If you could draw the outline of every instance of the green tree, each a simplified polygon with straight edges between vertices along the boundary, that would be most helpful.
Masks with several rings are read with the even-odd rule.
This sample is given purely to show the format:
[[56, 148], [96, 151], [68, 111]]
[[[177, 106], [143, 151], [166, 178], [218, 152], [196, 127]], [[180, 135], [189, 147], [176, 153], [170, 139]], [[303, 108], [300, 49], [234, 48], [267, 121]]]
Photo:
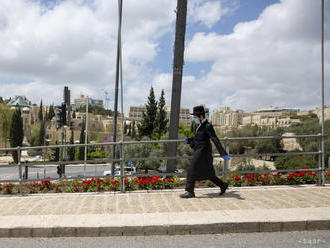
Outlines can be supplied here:
[[[230, 153], [233, 154], [242, 154], [249, 150], [254, 149], [256, 145], [256, 141], [254, 140], [240, 140], [238, 141], [234, 141], [229, 143]], [[260, 136], [260, 128], [256, 125], [249, 125], [243, 127], [239, 129], [236, 129], [228, 133], [227, 134], [228, 137], [251, 137]]]
[[[12, 117], [10, 132], [10, 143], [11, 147], [15, 147], [22, 146], [24, 136], [23, 127], [23, 121], [21, 116], [21, 112], [20, 108], [17, 107]], [[13, 151], [12, 155], [15, 163], [18, 163], [18, 155], [17, 151]]]
[[134, 140], [136, 137], [136, 125], [134, 120], [133, 119], [131, 132], [131, 136]]
[[[256, 147], [257, 153], [280, 153], [284, 151], [283, 148], [283, 144], [281, 139], [264, 139], [256, 141]], [[282, 136], [284, 132], [285, 131], [281, 128], [277, 128], [275, 129], [269, 129], [271, 130], [262, 129], [260, 130], [260, 134], [263, 136]], [[271, 160], [275, 160], [276, 157], [272, 156], [270, 158]]]
[[41, 124], [39, 123], [33, 126], [32, 127], [30, 134], [28, 137], [28, 141], [31, 147], [32, 146], [36, 146], [40, 145], [40, 137], [39, 139]]
[[[135, 144], [131, 145], [128, 145], [124, 146], [124, 151], [125, 157], [132, 158], [140, 157], [147, 158], [149, 157], [152, 150], [152, 145], [150, 144]], [[136, 167], [140, 169], [145, 171], [145, 173], [148, 173], [148, 170], [151, 169], [155, 169], [155, 166], [149, 162], [146, 161], [146, 160], [142, 160], [140, 161], [136, 161]], [[141, 141], [147, 141], [151, 139], [148, 137], [142, 137]]]
[[39, 137], [38, 144], [39, 146], [43, 146], [44, 145], [45, 135], [45, 121], [42, 120], [41, 123], [39, 131]]
[[160, 98], [158, 104], [158, 110], [156, 116], [154, 127], [155, 130], [154, 131], [155, 134], [158, 138], [159, 139], [162, 134], [166, 133], [167, 129], [166, 127], [167, 127], [168, 120], [166, 117], [165, 105], [164, 90], [162, 90]]
[[38, 116], [39, 121], [43, 121], [44, 117], [43, 119], [43, 107], [42, 100], [41, 100], [39, 109]]
[[156, 103], [153, 87], [151, 87], [149, 95], [147, 104], [146, 105], [146, 110], [147, 108], [146, 114], [144, 111], [143, 114], [141, 123], [138, 127], [139, 131], [139, 135], [140, 137], [147, 136], [151, 138], [152, 135], [154, 131], [155, 126], [155, 122], [157, 111], [157, 101]]
[[47, 121], [51, 121], [54, 116], [55, 118], [55, 114], [54, 107], [53, 105], [50, 105], [49, 112], [48, 111]]
[[[95, 114], [95, 115], [112, 116], [114, 115], [114, 111], [109, 109], [106, 109], [100, 106], [89, 105], [89, 109], [88, 112], [91, 113]], [[86, 113], [86, 105], [84, 105], [75, 111], [80, 112]], [[118, 112], [117, 112], [119, 117], [121, 114]]]
[[[74, 161], [75, 159], [75, 147], [69, 147], [68, 150], [68, 154], [70, 158], [71, 161]], [[71, 131], [70, 144], [74, 144], [74, 132], [72, 129]]]
[[[85, 121], [82, 122], [82, 123], [80, 135], [80, 144], [84, 144], [85, 142]], [[78, 150], [78, 160], [84, 160], [85, 148], [83, 147], [79, 147]]]
[[192, 121], [191, 124], [190, 129], [191, 133], [195, 134], [198, 126], [195, 122]]
[[0, 103], [0, 141], [1, 139], [4, 143], [5, 147], [7, 147], [7, 143], [10, 137], [10, 131], [12, 116], [14, 111], [10, 109], [10, 108], [7, 104], [3, 103]]

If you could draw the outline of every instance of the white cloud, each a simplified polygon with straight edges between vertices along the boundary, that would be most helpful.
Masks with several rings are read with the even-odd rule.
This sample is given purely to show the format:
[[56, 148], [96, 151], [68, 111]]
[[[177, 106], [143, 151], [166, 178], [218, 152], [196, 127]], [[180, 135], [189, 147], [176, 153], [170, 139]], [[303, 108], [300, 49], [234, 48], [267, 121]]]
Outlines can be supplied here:
[[[117, 39], [117, 28], [118, 10], [117, 1], [101, 0], [86, 1], [74, 0], [61, 1], [47, 9], [38, 1], [24, 0], [0, 1], [0, 42], [2, 46], [0, 52], [0, 95], [6, 97], [26, 93], [28, 98], [39, 101], [40, 97], [49, 98], [53, 101], [62, 95], [63, 86], [68, 85], [72, 90], [73, 97], [83, 93], [95, 96], [103, 95], [101, 89], [111, 90], [114, 86]], [[144, 0], [134, 1], [124, 1], [122, 37], [123, 41], [123, 69], [125, 83], [129, 85], [133, 81], [147, 82], [151, 78], [147, 64], [156, 57], [160, 37], [170, 30], [175, 20], [175, 1], [159, 0], [154, 1]], [[31, 83], [14, 83], [8, 84], [1, 82], [1, 78], [27, 78]], [[127, 85], [126, 89], [132, 87]], [[147, 95], [148, 91], [143, 94]]]
[[210, 28], [221, 19], [222, 16], [228, 13], [230, 9], [228, 8], [223, 8], [221, 2], [222, 1], [207, 1], [196, 0], [192, 1], [188, 1], [188, 14], [189, 14], [188, 18], [192, 20], [192, 22], [200, 22], [204, 24], [207, 28]]
[[[193, 0], [188, 2], [188, 21], [202, 23], [211, 32], [197, 33], [188, 44], [185, 58], [187, 63], [211, 62], [211, 71], [206, 71], [200, 79], [184, 73], [182, 93], [182, 105], [188, 107], [203, 103], [213, 108], [221, 104], [227, 104], [235, 108], [254, 109], [261, 105], [271, 105], [293, 107], [307, 107], [319, 104], [320, 88], [320, 10], [319, 1], [309, 0], [284, 0], [267, 8], [256, 21], [237, 24], [233, 32], [228, 35], [219, 35], [212, 27], [226, 14], [238, 6], [228, 4], [236, 1], [215, 1]], [[34, 102], [39, 103], [41, 97], [50, 103], [60, 101], [64, 84], [71, 88], [74, 97], [82, 93], [101, 98], [103, 89], [113, 92], [115, 73], [117, 26], [117, 1], [101, 0], [65, 0], [47, 8], [32, 0], [0, 1], [0, 42], [2, 46], [0, 50], [0, 96], [7, 97], [24, 94]], [[176, 1], [166, 0], [126, 0], [123, 6], [123, 66], [125, 89], [125, 109], [132, 105], [145, 104], [152, 82], [158, 98], [161, 89], [165, 89], [167, 104], [170, 104], [172, 75], [152, 66], [159, 51], [160, 42], [163, 35], [173, 35], [175, 18]], [[326, 84], [328, 85], [330, 59], [328, 53], [330, 36], [329, 29], [330, 8], [326, 8]], [[4, 83], [9, 78], [21, 78], [30, 83]], [[330, 1], [326, 0], [326, 6], [330, 6]]]
[[[232, 34], [226, 35], [221, 35], [214, 32], [208, 33], [197, 33], [189, 43], [186, 52], [186, 62], [211, 62], [212, 66], [210, 71], [202, 78], [197, 79], [196, 87], [200, 87], [200, 96], [206, 98], [205, 103], [212, 106], [216, 100], [219, 104], [224, 104], [237, 108], [255, 110], [258, 106], [267, 105], [307, 108], [320, 105], [320, 19], [320, 2], [311, 0], [284, 0], [266, 8], [257, 20], [237, 24]], [[330, 74], [330, 60], [329, 53], [330, 43], [329, 24], [330, 8], [326, 8], [326, 48], [325, 57], [326, 79]], [[195, 88], [189, 87], [187, 91], [196, 92]], [[327, 103], [330, 104], [330, 97], [327, 95]], [[326, 1], [326, 6], [330, 6], [330, 1]], [[326, 81], [326, 90], [330, 87]]]

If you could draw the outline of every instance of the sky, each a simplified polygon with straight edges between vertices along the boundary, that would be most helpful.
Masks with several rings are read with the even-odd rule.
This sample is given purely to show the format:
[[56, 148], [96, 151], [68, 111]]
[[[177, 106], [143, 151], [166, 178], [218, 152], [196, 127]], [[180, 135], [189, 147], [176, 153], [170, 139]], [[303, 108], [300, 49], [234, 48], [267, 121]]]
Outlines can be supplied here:
[[[222, 106], [249, 111], [253, 111], [262, 106], [274, 106], [287, 108], [311, 109], [321, 105], [321, 0], [188, 0], [188, 6], [181, 106], [189, 108], [203, 103], [213, 111]], [[64, 85], [70, 87], [72, 99], [82, 94], [99, 99], [105, 99], [104, 91], [109, 92], [109, 108], [113, 108], [115, 77], [118, 16], [118, 4], [116, 0], [9, 0], [0, 2], [0, 96], [7, 98], [17, 95], [24, 95], [34, 103], [39, 104], [41, 99], [46, 104], [58, 104], [62, 101]], [[165, 92], [166, 105], [170, 106], [172, 81], [173, 47], [174, 41], [176, 0], [123, 0], [123, 25], [122, 29], [124, 101], [125, 115], [131, 105], [142, 105], [146, 103], [152, 85], [158, 98], [163, 88]], [[325, 103], [330, 106], [330, 0], [325, 0]]]

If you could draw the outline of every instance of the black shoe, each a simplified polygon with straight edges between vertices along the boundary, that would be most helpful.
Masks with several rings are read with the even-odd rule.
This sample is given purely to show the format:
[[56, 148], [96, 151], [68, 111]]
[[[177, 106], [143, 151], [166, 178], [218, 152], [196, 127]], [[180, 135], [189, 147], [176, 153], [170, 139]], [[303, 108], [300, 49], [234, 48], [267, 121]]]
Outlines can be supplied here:
[[222, 195], [225, 193], [229, 185], [229, 183], [224, 182], [223, 186], [221, 187], [221, 191], [219, 195], [221, 196]]
[[194, 198], [195, 196], [195, 194], [194, 193], [186, 192], [185, 193], [180, 195], [181, 198]]

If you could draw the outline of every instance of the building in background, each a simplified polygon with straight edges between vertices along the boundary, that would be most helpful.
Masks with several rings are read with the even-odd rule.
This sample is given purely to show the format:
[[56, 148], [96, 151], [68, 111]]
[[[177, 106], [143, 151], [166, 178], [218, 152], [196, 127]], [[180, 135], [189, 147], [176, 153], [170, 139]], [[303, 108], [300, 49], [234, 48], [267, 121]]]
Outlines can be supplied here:
[[129, 113], [128, 112], [128, 117], [130, 120], [134, 120], [135, 121], [140, 122], [142, 121], [143, 113], [144, 112], [148, 111], [147, 110], [145, 105], [141, 105], [139, 106], [130, 106]]
[[242, 126], [253, 125], [257, 125], [263, 127], [274, 127], [272, 128], [281, 127], [288, 127], [292, 125], [294, 123], [300, 122], [300, 120], [295, 118], [291, 118], [292, 115], [296, 115], [299, 113], [299, 109], [287, 109], [275, 107], [270, 106], [272, 107], [263, 107], [259, 108], [256, 112], [244, 113], [244, 116], [242, 120]]
[[[191, 117], [189, 108], [182, 108], [181, 106], [180, 110], [179, 123], [183, 124], [185, 126], [190, 126], [191, 124], [192, 119]], [[171, 111], [171, 107], [170, 106], [166, 106], [165, 109], [167, 115], [167, 119], [170, 120]]]
[[26, 108], [30, 109], [32, 105], [30, 101], [24, 96], [16, 96], [8, 102], [8, 105], [12, 107], [20, 106], [18, 107], [22, 108]]
[[[141, 105], [139, 106], [131, 106], [129, 110], [128, 116], [129, 120], [133, 120], [137, 122], [142, 122], [143, 112], [146, 112], [147, 110], [145, 105]], [[187, 126], [191, 124], [191, 118], [189, 108], [180, 108], [180, 115], [179, 120], [183, 125]], [[166, 115], [168, 120], [170, 120], [170, 117], [171, 107], [167, 106], [165, 106]]]
[[212, 125], [213, 125], [216, 131], [225, 132], [230, 131], [234, 129], [239, 127], [242, 123], [243, 117], [244, 112], [241, 110], [232, 110], [227, 106], [223, 106], [225, 107], [220, 107], [220, 109], [213, 112], [211, 118]]
[[28, 100], [27, 97], [23, 96], [16, 96], [8, 102], [8, 104], [10, 107], [14, 109], [14, 108], [19, 107], [21, 110], [21, 115], [23, 122], [24, 137], [25, 136], [26, 136], [30, 133], [31, 127], [35, 121], [35, 120], [37, 117], [37, 115], [34, 115], [34, 112], [35, 106], [30, 103], [32, 102]]
[[[318, 107], [316, 109], [311, 112], [315, 114], [316, 114], [321, 124], [322, 118], [322, 108]], [[324, 111], [324, 119], [325, 121], [330, 119], [330, 107], [325, 106]]]
[[103, 100], [101, 100], [85, 97], [84, 95], [80, 95], [80, 97], [75, 99], [74, 100], [74, 104], [72, 105], [72, 109], [75, 110], [80, 108], [86, 105], [89, 98], [89, 105], [92, 106], [104, 107], [103, 102]]

